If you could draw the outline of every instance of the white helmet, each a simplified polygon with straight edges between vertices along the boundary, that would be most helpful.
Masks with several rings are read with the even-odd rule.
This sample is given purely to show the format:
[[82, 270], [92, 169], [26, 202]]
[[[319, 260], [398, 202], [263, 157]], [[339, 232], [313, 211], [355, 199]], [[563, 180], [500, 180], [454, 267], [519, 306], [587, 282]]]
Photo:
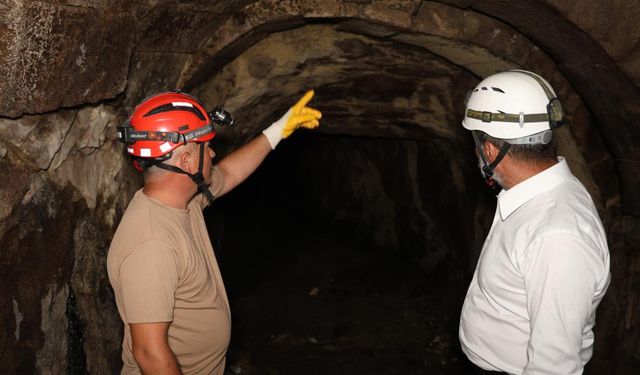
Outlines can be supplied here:
[[510, 70], [489, 76], [477, 85], [468, 98], [463, 125], [465, 129], [482, 131], [495, 138], [504, 140], [512, 144], [548, 144], [551, 139], [551, 130], [562, 125], [563, 113], [561, 105], [553, 89], [547, 81], [535, 73], [523, 70]]

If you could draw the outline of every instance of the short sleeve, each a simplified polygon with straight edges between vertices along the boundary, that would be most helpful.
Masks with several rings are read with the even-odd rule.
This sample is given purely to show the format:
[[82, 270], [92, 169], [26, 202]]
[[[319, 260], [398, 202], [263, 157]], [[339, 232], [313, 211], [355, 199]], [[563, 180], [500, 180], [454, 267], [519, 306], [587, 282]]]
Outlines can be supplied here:
[[[224, 176], [221, 170], [215, 165], [211, 170], [210, 183], [208, 186], [210, 191], [215, 198], [221, 193], [224, 187]], [[194, 197], [193, 202], [197, 205], [202, 209], [203, 209], [210, 204], [209, 200], [207, 198], [204, 194], [200, 193]]]
[[121, 286], [124, 315], [127, 323], [144, 323], [173, 321], [173, 315], [175, 292], [178, 281], [178, 272], [177, 259], [175, 254], [168, 245], [160, 241], [147, 241], [133, 251], [125, 258], [120, 267], [119, 272]]

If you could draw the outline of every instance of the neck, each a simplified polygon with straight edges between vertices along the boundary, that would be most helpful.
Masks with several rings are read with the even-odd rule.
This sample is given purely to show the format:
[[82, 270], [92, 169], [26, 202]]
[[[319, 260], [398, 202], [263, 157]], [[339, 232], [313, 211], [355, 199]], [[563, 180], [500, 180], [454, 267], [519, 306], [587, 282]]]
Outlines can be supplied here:
[[144, 194], [165, 204], [170, 207], [181, 209], [186, 209], [189, 202], [194, 194], [193, 187], [178, 183], [174, 181], [165, 181], [165, 179], [159, 180], [153, 180], [145, 181], [145, 185], [143, 189]]
[[501, 168], [496, 168], [496, 172], [500, 176], [503, 188], [507, 190], [555, 165], [558, 161], [550, 161], [533, 164], [525, 162], [516, 161], [510, 158], [510, 160], [504, 160], [504, 163], [500, 163]]

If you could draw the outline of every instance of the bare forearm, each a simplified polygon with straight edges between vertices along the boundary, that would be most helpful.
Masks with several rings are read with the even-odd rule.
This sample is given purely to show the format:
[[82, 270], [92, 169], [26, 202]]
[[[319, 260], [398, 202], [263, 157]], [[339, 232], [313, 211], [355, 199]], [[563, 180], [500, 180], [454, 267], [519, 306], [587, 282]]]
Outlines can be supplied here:
[[254, 139], [225, 157], [217, 165], [224, 174], [224, 187], [220, 195], [224, 194], [233, 189], [255, 171], [272, 149], [266, 137], [262, 133]]
[[134, 349], [133, 353], [134, 357], [140, 368], [143, 374], [175, 375], [180, 375], [181, 373], [176, 358], [168, 346], [151, 349]]
[[218, 167], [224, 173], [224, 185], [222, 191], [218, 196], [231, 190], [247, 178], [259, 166], [270, 151], [276, 147], [280, 140], [286, 138], [296, 130], [301, 127], [311, 129], [316, 128], [319, 124], [319, 120], [322, 116], [320, 111], [306, 106], [312, 98], [314, 94], [313, 90], [308, 90], [303, 97], [278, 120], [265, 129], [261, 134], [251, 141], [226, 157], [218, 163]]

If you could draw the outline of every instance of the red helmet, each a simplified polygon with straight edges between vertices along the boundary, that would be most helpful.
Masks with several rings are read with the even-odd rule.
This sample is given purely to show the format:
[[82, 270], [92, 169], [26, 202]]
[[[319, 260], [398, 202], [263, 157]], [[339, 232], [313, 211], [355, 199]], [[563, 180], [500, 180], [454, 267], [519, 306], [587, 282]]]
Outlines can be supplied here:
[[120, 141], [127, 143], [127, 153], [135, 157], [150, 158], [158, 158], [168, 154], [178, 147], [189, 142], [205, 142], [211, 140], [215, 135], [211, 118], [200, 102], [192, 96], [179, 92], [165, 92], [150, 97], [146, 99], [136, 107], [127, 124], [117, 129], [117, 135]]

